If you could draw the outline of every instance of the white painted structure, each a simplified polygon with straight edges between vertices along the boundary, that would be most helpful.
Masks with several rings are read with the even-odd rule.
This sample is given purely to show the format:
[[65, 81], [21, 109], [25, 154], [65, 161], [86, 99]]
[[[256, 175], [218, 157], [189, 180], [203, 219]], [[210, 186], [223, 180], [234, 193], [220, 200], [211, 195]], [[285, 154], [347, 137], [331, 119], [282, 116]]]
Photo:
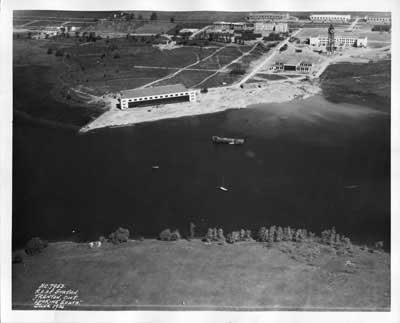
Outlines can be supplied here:
[[379, 25], [382, 24], [391, 24], [391, 17], [389, 16], [366, 16], [365, 19], [368, 23]]
[[255, 13], [251, 13], [247, 16], [247, 20], [251, 22], [258, 22], [277, 21], [284, 21], [289, 20], [290, 16], [289, 17], [289, 13], [275, 13], [261, 12], [257, 12]]
[[[346, 47], [350, 46], [361, 47], [366, 47], [368, 42], [368, 38], [366, 37], [356, 37], [348, 35], [335, 35], [335, 46], [338, 47]], [[328, 44], [328, 36], [324, 36], [320, 35], [316, 37], [310, 37], [310, 45], [319, 47], [322, 46], [327, 46]]]
[[244, 22], [228, 22], [221, 21], [217, 22], [214, 22], [213, 25], [213, 29], [216, 30], [243, 30], [247, 29], [247, 24]]
[[169, 85], [154, 87], [127, 90], [121, 91], [120, 104], [121, 110], [129, 108], [144, 106], [157, 105], [161, 105], [170, 103], [187, 102], [196, 102], [196, 90], [188, 89], [181, 84], [176, 84], [174, 85]]
[[254, 32], [257, 33], [269, 32], [272, 31], [284, 33], [288, 32], [288, 24], [286, 23], [264, 22], [257, 22], [255, 23], [254, 24]]
[[291, 72], [307, 73], [311, 72], [311, 71], [313, 64], [308, 62], [302, 62], [304, 61], [299, 62], [295, 62], [291, 61], [293, 62], [277, 62], [274, 64], [270, 66], [270, 70], [277, 71], [283, 71], [287, 72], [287, 71]]
[[344, 15], [326, 14], [312, 14], [314, 15], [310, 15], [310, 20], [315, 23], [349, 23], [349, 22], [351, 19], [351, 15]]

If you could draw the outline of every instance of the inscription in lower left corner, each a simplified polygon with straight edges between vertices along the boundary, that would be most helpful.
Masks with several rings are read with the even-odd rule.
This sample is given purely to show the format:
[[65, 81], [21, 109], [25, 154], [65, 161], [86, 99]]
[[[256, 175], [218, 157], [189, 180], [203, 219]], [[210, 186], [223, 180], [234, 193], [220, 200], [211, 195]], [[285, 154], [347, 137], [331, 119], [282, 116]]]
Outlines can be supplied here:
[[79, 306], [81, 304], [81, 300], [79, 298], [79, 291], [72, 289], [67, 289], [65, 285], [66, 284], [42, 283], [36, 290], [34, 294], [33, 301], [33, 307], [36, 309], [47, 309], [52, 310], [65, 309], [69, 307], [75, 306]]

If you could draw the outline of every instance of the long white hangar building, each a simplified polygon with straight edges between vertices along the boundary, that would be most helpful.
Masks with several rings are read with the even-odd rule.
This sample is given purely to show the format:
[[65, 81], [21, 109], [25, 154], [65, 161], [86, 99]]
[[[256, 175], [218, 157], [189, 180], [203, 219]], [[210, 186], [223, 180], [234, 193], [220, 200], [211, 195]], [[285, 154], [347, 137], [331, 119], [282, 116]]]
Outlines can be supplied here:
[[133, 108], [145, 106], [164, 105], [164, 104], [184, 102], [192, 102], [196, 101], [196, 91], [192, 89], [187, 89], [184, 85], [180, 84], [173, 84], [175, 85], [170, 85], [137, 89], [125, 90], [119, 92], [121, 93], [120, 100], [120, 105], [121, 109]]

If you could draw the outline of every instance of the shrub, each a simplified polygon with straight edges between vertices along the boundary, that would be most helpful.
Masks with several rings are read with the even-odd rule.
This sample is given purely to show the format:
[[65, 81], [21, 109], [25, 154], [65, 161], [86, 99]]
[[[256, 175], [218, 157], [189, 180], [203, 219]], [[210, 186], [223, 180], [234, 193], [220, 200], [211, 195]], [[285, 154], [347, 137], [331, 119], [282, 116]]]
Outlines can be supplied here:
[[59, 57], [64, 56], [64, 51], [61, 49], [57, 49], [55, 53], [56, 54], [54, 55]]
[[108, 242], [107, 241], [107, 240], [104, 236], [100, 236], [98, 240], [102, 243]]
[[127, 242], [129, 238], [129, 230], [120, 227], [114, 232], [109, 235], [109, 240], [114, 244], [119, 244], [125, 242]]
[[190, 222], [190, 238], [194, 238], [195, 236], [195, 229], [196, 225], [192, 222]]
[[169, 241], [171, 240], [171, 236], [172, 234], [170, 230], [171, 229], [166, 229], [162, 231], [159, 236], [160, 240], [165, 241]]
[[205, 236], [202, 240], [202, 241], [207, 242], [211, 242], [213, 239], [213, 233], [214, 233], [212, 228], [209, 228]]
[[171, 233], [170, 240], [172, 241], [176, 241], [181, 239], [181, 234], [180, 236], [179, 230], [175, 229], [177, 230], [175, 230]]
[[217, 240], [220, 241], [224, 241], [226, 240], [224, 236], [224, 233], [222, 228], [221, 227], [218, 231], [217, 236]]
[[47, 54], [52, 54], [53, 52], [53, 51], [50, 47], [49, 49], [48, 47]]
[[48, 242], [44, 240], [42, 240], [38, 237], [35, 237], [28, 241], [25, 251], [27, 255], [34, 255], [39, 253], [45, 248], [48, 246]]

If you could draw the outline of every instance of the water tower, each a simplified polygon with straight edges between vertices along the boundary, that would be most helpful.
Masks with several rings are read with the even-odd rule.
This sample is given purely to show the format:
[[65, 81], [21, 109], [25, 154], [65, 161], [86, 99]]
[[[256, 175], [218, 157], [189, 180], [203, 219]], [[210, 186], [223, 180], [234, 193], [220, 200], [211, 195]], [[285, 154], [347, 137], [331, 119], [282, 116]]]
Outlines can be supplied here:
[[335, 43], [334, 28], [332, 24], [331, 24], [328, 29], [328, 38], [327, 49], [328, 53], [333, 53], [335, 48]]

